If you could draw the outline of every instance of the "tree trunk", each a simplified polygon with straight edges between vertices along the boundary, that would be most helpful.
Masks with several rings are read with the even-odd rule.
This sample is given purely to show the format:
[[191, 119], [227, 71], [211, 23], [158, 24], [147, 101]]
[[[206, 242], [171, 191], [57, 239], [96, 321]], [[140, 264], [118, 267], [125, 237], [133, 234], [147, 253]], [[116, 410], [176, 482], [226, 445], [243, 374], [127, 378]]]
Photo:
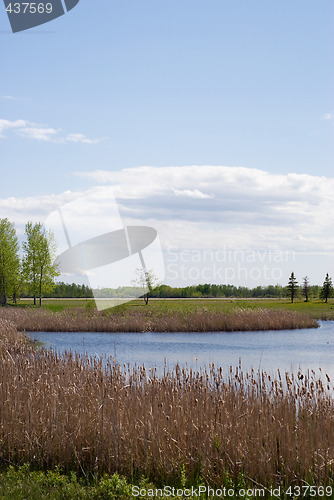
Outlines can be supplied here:
[[2, 279], [3, 296], [3, 300], [2, 302], [4, 306], [7, 306], [7, 300], [6, 285], [6, 281], [4, 275]]
[[42, 286], [43, 272], [41, 268], [41, 272], [39, 284], [39, 305], [41, 308], [42, 302], [42, 296], [41, 298], [42, 292]]

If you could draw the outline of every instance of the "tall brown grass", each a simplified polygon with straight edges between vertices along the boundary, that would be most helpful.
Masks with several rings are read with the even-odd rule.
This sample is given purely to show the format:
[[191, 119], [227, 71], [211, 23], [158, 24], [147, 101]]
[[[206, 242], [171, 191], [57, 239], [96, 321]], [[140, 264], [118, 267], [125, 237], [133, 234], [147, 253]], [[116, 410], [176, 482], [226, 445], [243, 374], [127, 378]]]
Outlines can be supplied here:
[[121, 313], [112, 310], [107, 312], [79, 308], [67, 309], [61, 312], [52, 312], [46, 309], [0, 308], [0, 318], [12, 321], [19, 331], [69, 331], [132, 332], [155, 331], [163, 332], [192, 331], [198, 332], [207, 331], [236, 331], [259, 330], [272, 330], [306, 328], [311, 328], [319, 326], [316, 320], [298, 312], [266, 309], [259, 308], [255, 309], [238, 309], [230, 313], [211, 311], [200, 309], [192, 312], [184, 311], [176, 311], [172, 314], [164, 312], [157, 314], [150, 309], [143, 308], [137, 309], [121, 310]]
[[130, 477], [139, 474], [144, 474], [157, 481], [166, 483], [178, 477], [183, 465], [189, 478], [199, 475], [210, 484], [220, 485], [227, 474], [236, 481], [242, 471], [248, 479], [267, 486], [305, 481], [319, 485], [332, 484], [334, 471], [334, 421], [333, 388], [328, 377], [317, 376], [314, 372], [293, 375], [278, 373], [274, 378], [264, 371], [243, 373], [239, 367], [224, 369], [213, 366], [197, 371], [176, 367], [160, 376], [143, 366], [119, 366], [110, 360], [103, 361], [68, 353], [62, 358], [50, 351], [33, 352], [23, 339], [19, 340], [13, 324], [0, 321], [0, 464], [19, 464], [29, 462], [38, 467], [53, 467], [57, 465], [83, 472], [92, 471], [120, 472]]

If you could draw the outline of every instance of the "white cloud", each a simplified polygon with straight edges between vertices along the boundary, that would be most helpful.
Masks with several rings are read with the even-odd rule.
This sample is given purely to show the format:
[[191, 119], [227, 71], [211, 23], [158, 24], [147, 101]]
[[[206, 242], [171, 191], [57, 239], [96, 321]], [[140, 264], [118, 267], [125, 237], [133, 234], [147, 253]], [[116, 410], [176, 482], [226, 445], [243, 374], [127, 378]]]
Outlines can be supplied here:
[[20, 197], [0, 198], [0, 218], [7, 218], [15, 223], [19, 233], [23, 233], [26, 222], [30, 220], [35, 222], [42, 221], [46, 218], [48, 214], [65, 203], [69, 202], [82, 194], [80, 193], [75, 193], [67, 191], [58, 195], [39, 196], [33, 197]]
[[202, 199], [213, 198], [213, 195], [207, 194], [204, 193], [197, 189], [192, 189], [194, 190], [189, 189], [185, 189], [181, 190], [177, 189], [173, 189], [173, 190], [176, 195], [177, 196], [181, 196], [198, 199]]
[[334, 117], [334, 113], [327, 113], [323, 115], [323, 119], [328, 120], [332, 120]]
[[[189, 167], [137, 167], [114, 172], [101, 171], [76, 174], [112, 186], [122, 215], [127, 224], [148, 224], [157, 229], [165, 246], [172, 245], [178, 248], [217, 248], [223, 243], [237, 248], [246, 246], [252, 248], [267, 247], [307, 252], [323, 251], [334, 252], [334, 237], [333, 233], [334, 219], [333, 203], [334, 179], [330, 178], [300, 174], [277, 175], [260, 170], [240, 167], [212, 166], [193, 166]], [[80, 195], [80, 193], [65, 192], [59, 195], [37, 197], [0, 199], [0, 217], [7, 217], [21, 225], [30, 219], [41, 220], [54, 209]]]
[[27, 126], [29, 122], [24, 121], [26, 120], [21, 120], [11, 121], [3, 119], [0, 119], [0, 136], [1, 138], [5, 137], [4, 132], [10, 129], [16, 129], [18, 128]]
[[58, 142], [57, 135], [60, 131], [60, 129], [56, 130], [51, 128], [37, 127], [27, 126], [18, 130], [17, 133], [22, 137], [30, 139], [34, 139], [39, 141], [50, 142]]
[[[182, 167], [137, 167], [114, 172], [100, 171], [76, 173], [77, 176], [113, 186], [123, 214], [131, 222], [144, 218], [149, 219], [153, 226], [158, 228], [166, 241], [181, 248], [185, 243], [193, 247], [199, 246], [218, 247], [222, 238], [238, 246], [246, 244], [255, 247], [263, 244], [309, 251], [321, 248], [333, 251], [334, 243], [332, 228], [334, 224], [333, 203], [334, 179], [303, 174], [277, 175], [262, 170], [239, 167], [215, 166], [186, 166]], [[186, 228], [191, 228], [186, 238]]]
[[1, 99], [8, 100], [15, 100], [17, 99], [13, 96], [9, 95], [4, 95], [6, 96], [0, 96]]
[[85, 143], [90, 144], [95, 144], [101, 141], [101, 139], [91, 139], [87, 138], [84, 134], [75, 133], [77, 134], [72, 133], [74, 134], [68, 134], [66, 138], [65, 137], [65, 142]]
[[[169, 249], [173, 252], [193, 252], [200, 249], [202, 262], [184, 263], [178, 259], [178, 277], [184, 266], [210, 266], [205, 256], [223, 249], [231, 249], [239, 255], [259, 255], [256, 270], [263, 265], [262, 257], [272, 252], [282, 256], [285, 252], [299, 256], [296, 262], [287, 258], [285, 263], [265, 262], [273, 269], [281, 268], [283, 283], [285, 278], [292, 270], [311, 275], [317, 271], [314, 281], [320, 283], [324, 272], [330, 272], [334, 249], [334, 218], [333, 203], [334, 179], [303, 174], [276, 175], [262, 170], [239, 167], [215, 166], [189, 166], [185, 167], [139, 167], [114, 171], [77, 172], [77, 176], [112, 187], [124, 224], [151, 226], [157, 230], [166, 255], [170, 257], [170, 276], [172, 280], [174, 270], [175, 254], [170, 254]], [[97, 191], [96, 187], [81, 193], [65, 192], [59, 195], [0, 199], [0, 217], [6, 217], [16, 223], [21, 235], [27, 220], [42, 221], [54, 210], [80, 196]], [[110, 191], [101, 189], [99, 215], [95, 224], [93, 211], [90, 224], [100, 228], [101, 234], [110, 224], [110, 210], [107, 209]], [[81, 220], [80, 213], [75, 222], [76, 229], [84, 235], [87, 228], [87, 220]], [[220, 278], [211, 273], [208, 279], [204, 274], [192, 280], [203, 283], [206, 279], [217, 282]], [[257, 284], [262, 284], [266, 279], [275, 284], [277, 278], [272, 273], [267, 279], [263, 271]], [[235, 270], [237, 265], [233, 253], [228, 265]], [[240, 278], [239, 282], [249, 285], [255, 282]], [[222, 269], [224, 262], [216, 262]], [[103, 200], [104, 191], [108, 198]]]
[[23, 138], [45, 142], [60, 143], [74, 143], [95, 144], [100, 142], [101, 138], [95, 139], [91, 139], [80, 133], [72, 133], [65, 135], [62, 134], [62, 128], [55, 129], [42, 124], [38, 124], [25, 120], [21, 120], [11, 121], [3, 119], [0, 119], [0, 138], [6, 138], [5, 132], [12, 130], [18, 135]]

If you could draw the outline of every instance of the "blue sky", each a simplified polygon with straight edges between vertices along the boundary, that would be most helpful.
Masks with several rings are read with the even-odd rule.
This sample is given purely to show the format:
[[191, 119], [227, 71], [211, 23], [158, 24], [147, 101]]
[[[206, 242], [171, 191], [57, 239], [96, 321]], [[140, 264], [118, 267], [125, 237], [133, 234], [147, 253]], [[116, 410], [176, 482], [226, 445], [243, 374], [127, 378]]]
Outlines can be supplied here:
[[[283, 0], [276, 2], [261, 0], [145, 0], [141, 1], [81, 0], [75, 9], [60, 18], [33, 30], [12, 35], [4, 7], [0, 6], [1, 79], [0, 84], [0, 216], [12, 217], [20, 226], [24, 216], [45, 217], [47, 210], [75, 192], [84, 192], [99, 184], [115, 185], [124, 213], [137, 207], [142, 219], [160, 228], [164, 248], [171, 244], [165, 234], [180, 224], [180, 234], [170, 239], [181, 252], [188, 247], [189, 239], [182, 241], [182, 233], [192, 226], [192, 249], [203, 249], [203, 237], [210, 248], [218, 248], [217, 234], [229, 234], [228, 244], [234, 248], [254, 248], [262, 237], [260, 248], [290, 249], [309, 255], [325, 246], [329, 263], [333, 248], [331, 219], [319, 220], [331, 206], [331, 194], [327, 191], [333, 180], [334, 139], [333, 60], [334, 7], [332, 0]], [[312, 266], [318, 266], [313, 278], [319, 282], [325, 269], [312, 261]], [[162, 196], [157, 178], [168, 187], [168, 196]], [[224, 192], [227, 178], [232, 179], [233, 189]], [[228, 228], [217, 225], [217, 219], [228, 221]], [[151, 167], [138, 177], [141, 167]], [[312, 227], [319, 231], [312, 241]], [[278, 184], [283, 189], [271, 195]], [[127, 195], [134, 188], [134, 181], [138, 192]], [[249, 236], [240, 240], [240, 231]], [[205, 236], [201, 225], [205, 216]], [[266, 209], [268, 217], [261, 221]], [[245, 185], [250, 187], [245, 197]]]

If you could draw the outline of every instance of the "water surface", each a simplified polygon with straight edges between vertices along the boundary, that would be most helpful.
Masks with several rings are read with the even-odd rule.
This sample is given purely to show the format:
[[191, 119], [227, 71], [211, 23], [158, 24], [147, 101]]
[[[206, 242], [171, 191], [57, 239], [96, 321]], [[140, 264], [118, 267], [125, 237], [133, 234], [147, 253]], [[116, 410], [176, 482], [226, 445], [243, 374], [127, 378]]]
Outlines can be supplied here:
[[52, 332], [34, 332], [29, 334], [30, 338], [43, 342], [46, 347], [51, 347], [61, 353], [69, 350], [93, 356], [116, 356], [118, 363], [127, 363], [140, 365], [144, 363], [146, 367], [157, 367], [158, 372], [162, 374], [165, 363], [172, 369], [176, 363], [194, 368], [203, 367], [213, 363], [226, 369], [230, 366], [238, 366], [240, 358], [243, 370], [261, 368], [273, 374], [278, 368], [282, 371], [296, 371], [300, 368], [304, 371], [311, 369], [318, 371], [319, 367], [334, 380], [334, 321], [321, 321], [318, 329], [282, 330], [276, 331], [222, 332], [214, 332], [194, 333], [190, 332], [170, 333], [98, 333], [94, 332], [74, 333]]

